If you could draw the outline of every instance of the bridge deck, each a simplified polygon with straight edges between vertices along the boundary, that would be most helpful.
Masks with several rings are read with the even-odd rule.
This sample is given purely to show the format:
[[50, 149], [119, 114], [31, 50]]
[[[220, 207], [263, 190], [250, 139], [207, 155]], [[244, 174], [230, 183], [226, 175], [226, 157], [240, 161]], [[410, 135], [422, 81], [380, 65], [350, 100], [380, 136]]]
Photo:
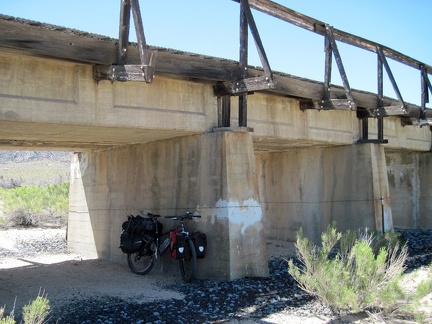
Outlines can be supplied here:
[[[207, 132], [217, 126], [217, 98], [212, 87], [217, 83], [234, 80], [239, 62], [169, 49], [152, 47], [157, 52], [156, 81], [150, 85], [134, 82], [129, 83], [102, 81], [96, 86], [91, 70], [92, 66], [116, 64], [117, 40], [61, 27], [0, 15], [0, 49], [3, 78], [0, 93], [0, 140], [3, 147], [44, 147], [76, 150], [91, 147], [134, 144], [184, 135]], [[306, 79], [279, 72], [273, 72], [277, 87], [250, 96], [249, 115], [249, 126], [254, 129], [254, 137], [257, 148], [263, 150], [281, 150], [298, 147], [351, 144], [359, 139], [359, 124], [355, 111], [342, 110], [322, 111], [311, 109], [303, 111], [304, 107], [310, 108], [323, 97], [324, 83]], [[397, 149], [404, 148], [419, 150], [430, 150], [430, 132], [428, 128], [406, 127], [401, 131], [401, 119], [418, 118], [422, 109], [418, 105], [407, 104], [409, 113], [386, 118], [386, 135], [395, 140], [388, 145]], [[375, 109], [379, 103], [376, 94], [353, 89], [352, 94], [359, 109]], [[141, 64], [136, 44], [130, 43], [126, 64]], [[331, 85], [334, 98], [345, 98], [345, 88]], [[251, 77], [263, 75], [262, 69], [250, 67], [248, 72]], [[398, 100], [385, 97], [384, 106], [399, 106]], [[40, 98], [44, 82], [49, 83], [47, 99]], [[149, 87], [158, 88], [153, 95], [148, 91]], [[169, 100], [162, 103], [160, 97], [162, 93]], [[52, 65], [50, 75], [42, 76], [49, 69], [48, 65]], [[68, 106], [64, 111], [58, 108], [59, 104]], [[138, 102], [130, 103], [130, 98], [134, 98]], [[113, 111], [107, 112], [105, 107], [111, 107]], [[16, 64], [17, 68], [10, 68], [10, 64]], [[15, 79], [14, 84], [10, 81], [13, 74]], [[372, 121], [372, 133], [376, 129]], [[147, 116], [138, 115], [145, 111]], [[233, 111], [233, 119], [238, 118]], [[46, 114], [52, 115], [46, 120]], [[427, 117], [432, 115], [428, 110]]]

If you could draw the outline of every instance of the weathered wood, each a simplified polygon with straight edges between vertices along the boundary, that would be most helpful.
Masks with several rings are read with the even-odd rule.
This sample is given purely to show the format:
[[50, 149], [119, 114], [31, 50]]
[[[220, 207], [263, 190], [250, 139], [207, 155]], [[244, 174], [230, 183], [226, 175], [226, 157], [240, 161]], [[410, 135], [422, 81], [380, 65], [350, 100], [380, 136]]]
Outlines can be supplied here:
[[[302, 14], [269, 0], [249, 0], [250, 7], [267, 14], [300, 27], [324, 36], [326, 35], [325, 23], [318, 20]], [[376, 53], [378, 47], [381, 47], [385, 56], [416, 69], [420, 69], [421, 64], [424, 64], [427, 68], [429, 74], [432, 74], [432, 67], [390, 48], [369, 40], [357, 36], [334, 28], [333, 33], [336, 40]], [[232, 0], [236, 2], [240, 0]]]
[[382, 108], [388, 116], [393, 115], [393, 116], [400, 115], [407, 115], [407, 110], [404, 105], [398, 104], [397, 105], [385, 106], [382, 107]]
[[138, 0], [131, 0], [131, 5], [134, 22], [138, 43], [138, 50], [140, 58], [142, 68], [144, 72], [145, 82], [152, 82], [154, 71], [155, 57], [149, 53], [148, 48], [145, 37], [140, 8]]
[[324, 82], [324, 92], [323, 99], [329, 99], [330, 97], [330, 90], [332, 66], [332, 50], [330, 42], [328, 37], [324, 37], [325, 43], [325, 61]]
[[255, 91], [264, 90], [275, 89], [275, 83], [267, 77], [257, 77], [255, 78], [249, 78], [236, 81], [230, 81], [219, 83], [214, 86], [214, 92], [216, 96], [229, 95], [239, 95], [245, 93], [250, 93]]
[[143, 69], [142, 65], [95, 65], [93, 68], [93, 76], [96, 81], [106, 80], [115, 81], [133, 81], [148, 82], [153, 79], [153, 73], [149, 74], [151, 75], [146, 74], [149, 70]]
[[326, 36], [330, 45], [332, 51], [335, 58], [342, 81], [343, 85], [345, 89], [346, 96], [348, 100], [348, 103], [351, 109], [356, 109], [356, 105], [351, 93], [351, 89], [342, 61], [333, 33], [333, 28], [326, 24]]
[[[98, 35], [94, 35], [61, 27], [20, 20], [10, 17], [0, 15], [0, 50], [58, 59], [63, 59], [86, 64], [109, 65], [117, 63], [117, 40]], [[156, 74], [167, 75], [188, 80], [196, 80], [213, 84], [235, 79], [238, 75], [238, 62], [234, 61], [150, 46], [151, 51], [157, 51], [157, 64], [155, 70]], [[286, 96], [308, 100], [322, 100], [324, 83], [279, 72], [273, 72], [274, 84], [268, 91], [276, 95]], [[377, 96], [373, 93], [352, 89], [352, 95], [359, 108], [374, 109], [378, 108]], [[139, 65], [140, 60], [137, 48], [134, 44], [129, 44], [126, 64]], [[417, 118], [420, 114], [420, 106], [406, 103], [410, 116]], [[264, 71], [248, 66], [249, 78], [263, 77]], [[332, 85], [332, 95], [336, 98], [342, 98], [345, 92], [343, 87]], [[398, 100], [384, 97], [383, 101], [385, 106], [399, 105]], [[427, 108], [426, 113], [428, 117], [432, 116], [431, 110]], [[429, 74], [432, 69], [428, 70]]]
[[222, 108], [221, 106], [222, 112], [222, 118], [221, 122], [220, 127], [230, 127], [231, 125], [230, 116], [231, 118], [231, 100], [230, 96], [223, 96], [222, 99]]
[[353, 108], [351, 101], [347, 99], [325, 99], [321, 100], [316, 100], [312, 101], [312, 106], [307, 107], [307, 106], [303, 107], [306, 109], [330, 110], [356, 110], [356, 108]]
[[421, 114], [421, 118], [425, 118], [426, 117], [425, 112], [426, 114], [426, 105], [429, 101], [429, 90], [432, 94], [432, 86], [430, 80], [429, 80], [426, 67], [423, 64], [421, 67], [421, 108], [422, 112]]
[[[245, 11], [243, 1], [240, 5], [240, 44], [239, 67], [239, 80], [243, 80], [248, 78], [248, 22], [248, 17]], [[247, 127], [247, 99], [248, 93], [244, 93], [240, 95], [238, 102], [238, 126], [243, 127]]]
[[267, 77], [271, 79], [272, 77], [272, 71], [261, 40], [255, 21], [251, 12], [248, 0], [240, 0], [243, 13], [244, 13], [252, 35], [253, 35], [259, 56], [264, 70]]
[[[406, 110], [404, 101], [401, 94], [394, 77], [389, 65], [384, 54], [383, 53], [381, 48], [378, 49], [378, 54], [383, 65], [386, 70], [387, 74], [392, 85], [396, 95], [398, 99], [401, 104], [401, 106], [405, 108], [405, 110]], [[404, 112], [407, 113], [407, 111]]]
[[131, 6], [129, 0], [121, 1], [120, 20], [119, 36], [118, 55], [117, 63], [120, 65], [125, 64], [126, 60], [128, 42], [129, 38], [130, 22], [130, 18]]

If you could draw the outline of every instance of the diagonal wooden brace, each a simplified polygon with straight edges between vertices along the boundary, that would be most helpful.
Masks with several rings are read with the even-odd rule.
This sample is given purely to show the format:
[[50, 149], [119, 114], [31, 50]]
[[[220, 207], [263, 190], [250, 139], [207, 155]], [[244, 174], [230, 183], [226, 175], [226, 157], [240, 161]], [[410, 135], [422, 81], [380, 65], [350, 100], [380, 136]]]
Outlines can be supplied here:
[[[138, 0], [121, 0], [120, 24], [117, 65], [107, 66], [98, 65], [93, 68], [94, 80], [128, 81], [144, 81], [148, 83], [152, 83], [154, 74], [156, 58], [156, 52], [150, 52], [146, 43], [140, 8]], [[133, 16], [136, 32], [138, 44], [138, 48], [141, 65], [126, 65], [129, 41], [130, 17], [131, 11]]]

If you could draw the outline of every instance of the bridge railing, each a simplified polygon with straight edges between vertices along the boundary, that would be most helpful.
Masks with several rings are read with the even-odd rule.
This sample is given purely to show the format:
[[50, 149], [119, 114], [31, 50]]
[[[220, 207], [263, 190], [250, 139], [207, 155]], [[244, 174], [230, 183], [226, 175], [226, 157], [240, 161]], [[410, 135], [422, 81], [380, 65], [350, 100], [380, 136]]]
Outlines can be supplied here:
[[[420, 82], [421, 109], [418, 118], [410, 118], [411, 123], [423, 126], [432, 125], [432, 121], [426, 115], [426, 105], [429, 101], [429, 93], [432, 93], [432, 86], [428, 75], [432, 73], [432, 66], [403, 54], [390, 48], [377, 43], [337, 29], [321, 21], [307, 16], [269, 0], [231, 0], [240, 3], [243, 11], [250, 7], [284, 21], [323, 36], [325, 40], [325, 64], [323, 94], [321, 101], [309, 108], [328, 109], [345, 109], [356, 110], [358, 117], [362, 120], [363, 130], [363, 137], [362, 142], [370, 142], [368, 135], [368, 118], [378, 118], [378, 137], [377, 142], [386, 142], [383, 138], [383, 117], [394, 115], [404, 115], [412, 117], [386, 58], [388, 58], [406, 65], [419, 71]], [[377, 92], [377, 107], [372, 110], [358, 109], [352, 94], [349, 82], [336, 41], [342, 42], [377, 54], [377, 75], [378, 79]], [[333, 55], [336, 62], [345, 91], [346, 99], [334, 99], [331, 95], [331, 82], [332, 60]], [[398, 105], [384, 106], [383, 97], [383, 89], [384, 71], [386, 72], [399, 103]], [[240, 126], [246, 126], [245, 122], [239, 119]], [[245, 110], [240, 102], [239, 111]], [[254, 34], [253, 26], [249, 23], [253, 36]], [[245, 63], [240, 58], [240, 65]], [[262, 58], [263, 64], [267, 64]]]

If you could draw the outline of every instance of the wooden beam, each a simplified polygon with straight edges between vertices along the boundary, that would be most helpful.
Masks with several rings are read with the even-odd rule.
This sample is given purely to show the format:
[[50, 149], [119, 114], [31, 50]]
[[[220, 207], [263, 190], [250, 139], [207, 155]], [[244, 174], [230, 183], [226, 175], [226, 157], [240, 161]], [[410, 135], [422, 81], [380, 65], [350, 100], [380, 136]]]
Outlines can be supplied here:
[[[0, 15], [0, 51], [21, 55], [29, 55], [60, 60], [66, 60], [82, 64], [101, 65], [117, 64], [117, 40], [103, 36], [91, 34], [58, 26], [48, 25], [7, 16]], [[166, 75], [182, 79], [196, 81], [213, 85], [235, 79], [238, 75], [238, 61], [229, 60], [163, 48], [150, 47], [151, 50], [156, 51], [158, 60], [155, 69], [155, 74]], [[311, 102], [313, 100], [320, 101], [323, 96], [324, 83], [280, 72], [273, 72], [274, 83], [267, 91], [275, 95], [292, 97]], [[353, 97], [359, 108], [374, 109], [378, 107], [376, 94], [352, 89]], [[128, 54], [126, 63], [133, 65], [140, 65], [140, 59], [136, 44], [130, 44], [127, 49]], [[417, 119], [420, 114], [421, 106], [406, 103], [410, 115]], [[263, 77], [264, 71], [259, 69], [248, 67], [249, 78]], [[332, 94], [337, 98], [343, 98], [345, 92], [343, 87], [332, 85]], [[388, 97], [383, 97], [384, 106], [400, 106], [399, 101]], [[428, 118], [432, 117], [431, 109], [427, 109], [426, 114]]]
[[[262, 12], [310, 31], [325, 36], [326, 34], [325, 23], [318, 20], [302, 14], [272, 1], [268, 0], [249, 0], [250, 7]], [[385, 46], [383, 46], [377, 43], [349, 33], [334, 28], [333, 32], [336, 40], [376, 53], [378, 47], [381, 47], [384, 54], [387, 57], [419, 70], [422, 64], [426, 66], [429, 74], [432, 74], [432, 66], [426, 64]], [[236, 2], [240, 0], [232, 0]]]
[[214, 92], [216, 96], [231, 95], [238, 95], [246, 93], [251, 93], [257, 91], [264, 90], [275, 89], [275, 83], [268, 79], [268, 77], [258, 77], [254, 78], [249, 78], [236, 81], [230, 81], [219, 83], [214, 86]]
[[117, 64], [124, 65], [126, 61], [127, 49], [129, 41], [130, 21], [130, 17], [131, 7], [130, 0], [121, 1], [120, 18], [119, 39]]
[[398, 87], [395, 79], [388, 63], [384, 54], [383, 53], [381, 48], [379, 48], [377, 53], [378, 53], [380, 60], [382, 63], [386, 71], [390, 81], [392, 85], [396, 95], [401, 105], [405, 111], [406, 114], [407, 112], [405, 106], [405, 104], [400, 91]]
[[333, 28], [328, 25], [326, 25], [326, 36], [330, 45], [332, 51], [335, 58], [342, 81], [345, 90], [346, 96], [348, 100], [348, 104], [351, 109], [354, 110], [356, 109], [356, 104], [352, 96], [351, 89], [342, 61], [333, 33]]
[[272, 77], [272, 71], [261, 40], [255, 21], [251, 12], [248, 0], [240, 0], [242, 10], [245, 16], [250, 29], [251, 33], [254, 38], [258, 53], [264, 70], [267, 77], [271, 79]]

